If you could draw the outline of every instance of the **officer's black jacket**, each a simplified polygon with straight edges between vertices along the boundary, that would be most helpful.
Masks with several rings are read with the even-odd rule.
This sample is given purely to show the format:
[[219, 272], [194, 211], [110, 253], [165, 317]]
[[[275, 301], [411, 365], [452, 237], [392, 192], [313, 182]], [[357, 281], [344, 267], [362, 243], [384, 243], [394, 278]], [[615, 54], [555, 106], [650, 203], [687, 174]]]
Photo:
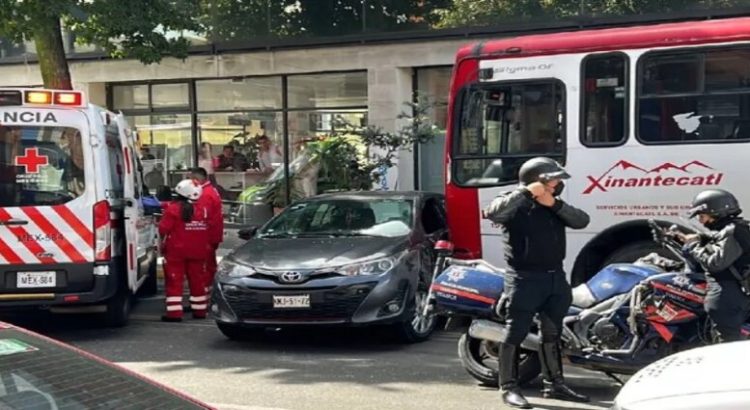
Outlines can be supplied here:
[[710, 275], [717, 280], [735, 279], [729, 269], [733, 264], [740, 273], [750, 266], [750, 229], [747, 222], [736, 218], [728, 223], [719, 230], [701, 236], [700, 243], [688, 247], [689, 251], [694, 258], [700, 262]]
[[530, 191], [522, 186], [515, 190], [501, 194], [485, 209], [486, 217], [493, 222], [501, 225], [505, 232], [505, 256], [509, 267], [517, 272], [562, 270], [566, 251], [565, 228], [582, 229], [588, 226], [590, 219], [587, 213], [556, 198], [554, 205], [550, 207], [542, 206], [534, 200]]

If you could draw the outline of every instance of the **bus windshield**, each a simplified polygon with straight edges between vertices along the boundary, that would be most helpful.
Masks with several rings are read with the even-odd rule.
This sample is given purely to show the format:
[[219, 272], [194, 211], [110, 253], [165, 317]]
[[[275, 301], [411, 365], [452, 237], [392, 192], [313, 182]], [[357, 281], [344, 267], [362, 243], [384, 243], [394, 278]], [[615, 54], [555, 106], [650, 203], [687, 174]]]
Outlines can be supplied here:
[[525, 160], [535, 156], [544, 155], [563, 162], [564, 132], [564, 95], [562, 82], [553, 80], [537, 80], [526, 82], [498, 83], [475, 85], [466, 89], [460, 104], [460, 129], [458, 137], [453, 143], [453, 179], [457, 184], [467, 186], [499, 185], [516, 182], [518, 169]]

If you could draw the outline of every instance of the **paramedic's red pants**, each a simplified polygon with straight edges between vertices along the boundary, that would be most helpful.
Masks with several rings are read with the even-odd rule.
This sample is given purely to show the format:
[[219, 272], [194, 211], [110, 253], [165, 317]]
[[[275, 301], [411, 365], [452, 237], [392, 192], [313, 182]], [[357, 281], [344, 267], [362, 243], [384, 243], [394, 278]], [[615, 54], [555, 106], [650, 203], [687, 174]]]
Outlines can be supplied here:
[[206, 261], [202, 259], [184, 259], [166, 258], [164, 267], [165, 279], [166, 309], [166, 317], [181, 318], [183, 314], [182, 302], [183, 286], [185, 276], [186, 274], [190, 290], [190, 306], [195, 317], [206, 317], [207, 299], [205, 287], [205, 269]]

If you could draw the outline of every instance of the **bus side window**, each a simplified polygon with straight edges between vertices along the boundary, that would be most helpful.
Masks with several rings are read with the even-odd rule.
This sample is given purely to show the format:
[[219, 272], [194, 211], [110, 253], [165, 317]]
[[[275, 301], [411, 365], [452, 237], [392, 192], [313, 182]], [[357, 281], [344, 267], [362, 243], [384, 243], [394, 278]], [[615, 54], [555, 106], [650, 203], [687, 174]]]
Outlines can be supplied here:
[[662, 50], [650, 52], [641, 57], [639, 64], [638, 109], [638, 123], [637, 138], [644, 144], [680, 143], [687, 144], [713, 141], [730, 142], [744, 142], [750, 140], [750, 56], [750, 48], [744, 44], [720, 47], [692, 48], [688, 50]]
[[627, 122], [627, 86], [626, 77], [628, 61], [627, 56], [621, 53], [607, 53], [609, 54], [589, 56], [583, 60], [583, 76], [582, 80], [583, 98], [581, 129], [581, 140], [584, 145], [591, 146], [615, 146], [624, 143], [627, 138], [626, 126]]

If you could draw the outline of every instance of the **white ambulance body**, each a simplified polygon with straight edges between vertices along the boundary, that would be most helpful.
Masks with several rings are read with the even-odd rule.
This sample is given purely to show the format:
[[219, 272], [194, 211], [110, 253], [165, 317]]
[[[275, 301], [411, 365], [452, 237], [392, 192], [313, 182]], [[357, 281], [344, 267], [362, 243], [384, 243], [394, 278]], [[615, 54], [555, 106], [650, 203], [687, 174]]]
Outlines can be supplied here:
[[81, 92], [34, 89], [0, 89], [0, 279], [0, 310], [35, 307], [47, 307], [57, 310], [79, 310], [93, 306], [106, 308], [105, 319], [111, 325], [125, 325], [135, 292], [156, 293], [156, 228], [153, 216], [147, 215], [142, 202], [144, 193], [136, 136], [129, 128], [123, 117], [88, 103]]

